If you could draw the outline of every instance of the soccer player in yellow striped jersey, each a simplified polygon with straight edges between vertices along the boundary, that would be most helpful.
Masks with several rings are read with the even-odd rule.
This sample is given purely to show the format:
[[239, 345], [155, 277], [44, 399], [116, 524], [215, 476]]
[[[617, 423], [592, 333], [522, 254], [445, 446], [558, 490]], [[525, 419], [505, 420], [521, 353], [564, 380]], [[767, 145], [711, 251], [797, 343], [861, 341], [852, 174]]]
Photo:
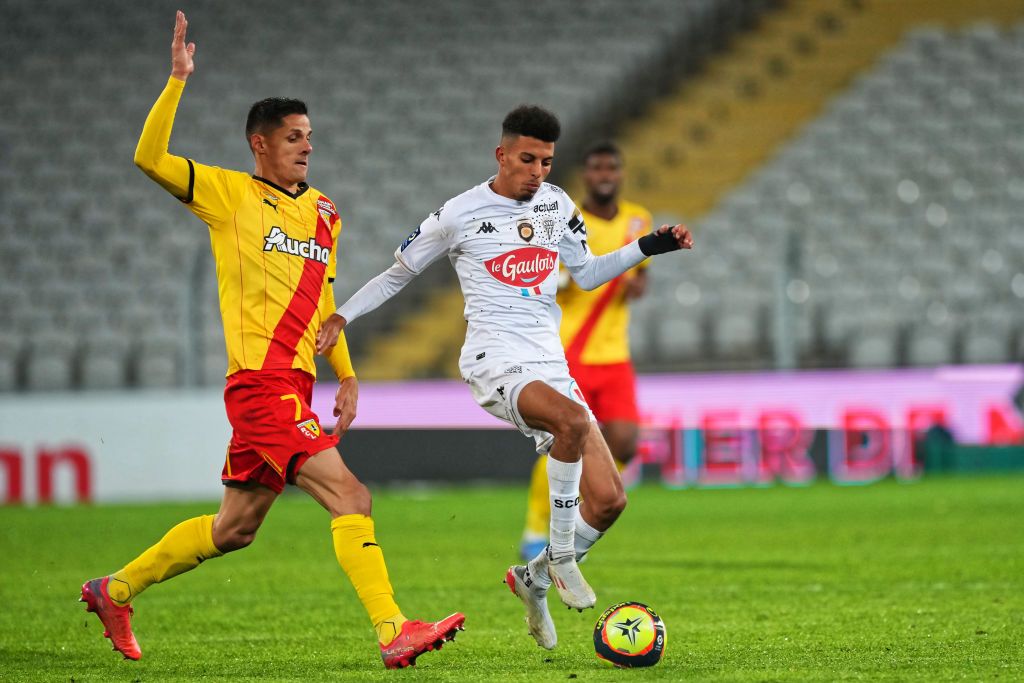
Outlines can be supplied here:
[[[635, 389], [635, 376], [630, 356], [628, 335], [629, 302], [643, 296], [647, 285], [646, 260], [617, 278], [593, 290], [584, 290], [566, 277], [557, 298], [562, 314], [560, 333], [570, 371], [597, 419], [610, 450], [620, 468], [635, 455], [638, 436], [638, 417]], [[598, 255], [611, 252], [651, 231], [652, 217], [646, 208], [619, 198], [623, 177], [622, 153], [617, 146], [608, 141], [591, 146], [584, 156], [583, 181], [586, 195], [582, 203], [582, 213], [591, 250]], [[527, 559], [534, 556], [547, 542], [549, 507], [545, 460], [539, 457], [531, 477], [521, 555]]]
[[228, 354], [225, 404], [233, 432], [223, 467], [224, 496], [218, 513], [186, 520], [170, 530], [160, 541], [114, 574], [85, 582], [81, 599], [99, 616], [116, 650], [131, 660], [142, 656], [131, 628], [132, 600], [148, 587], [194, 568], [202, 562], [249, 545], [277, 496], [289, 482], [306, 491], [329, 512], [335, 556], [352, 583], [377, 633], [381, 656], [387, 669], [413, 665], [417, 656], [452, 638], [465, 618], [457, 613], [435, 623], [406, 620], [395, 602], [382, 552], [375, 538], [369, 490], [347, 469], [335, 445], [355, 416], [357, 385], [344, 337], [325, 352], [339, 380], [334, 413], [339, 418], [333, 434], [325, 433], [310, 405], [315, 374], [315, 337], [323, 319], [334, 311], [333, 283], [341, 221], [333, 201], [306, 183], [312, 132], [305, 105], [296, 99], [270, 98], [256, 103], [249, 112], [245, 134], [256, 163], [252, 174], [213, 167], [167, 153], [176, 108], [194, 66], [195, 43], [185, 43], [187, 20], [179, 10], [172, 41], [172, 74], [147, 119], [135, 154], [136, 165], [208, 225], [217, 270], [219, 295]]

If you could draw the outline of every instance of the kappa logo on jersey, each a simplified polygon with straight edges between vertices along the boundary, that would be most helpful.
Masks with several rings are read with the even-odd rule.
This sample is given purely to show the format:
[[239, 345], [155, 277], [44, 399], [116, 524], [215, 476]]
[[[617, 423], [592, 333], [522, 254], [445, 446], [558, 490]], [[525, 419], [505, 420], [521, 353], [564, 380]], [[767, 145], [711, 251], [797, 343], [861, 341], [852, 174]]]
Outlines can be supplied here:
[[517, 226], [519, 235], [521, 238], [527, 242], [531, 241], [535, 232], [532, 224], [527, 221], [523, 221]]
[[557, 268], [557, 253], [540, 247], [524, 247], [503, 254], [483, 262], [487, 272], [498, 281], [510, 286], [520, 288], [521, 295], [541, 294], [539, 285]]
[[297, 424], [297, 427], [304, 436], [312, 440], [318, 439], [321, 433], [319, 425], [315, 419], [310, 419]]
[[421, 233], [421, 228], [418, 226], [402, 243], [399, 250], [403, 252]]
[[275, 250], [281, 253], [293, 255], [316, 261], [327, 265], [329, 261], [330, 247], [325, 247], [319, 244], [312, 237], [308, 241], [302, 242], [290, 237], [278, 226], [272, 226], [271, 232], [265, 236], [264, 252], [271, 252]]
[[478, 230], [476, 234], [492, 234], [497, 232], [497, 229], [489, 222], [484, 222]]

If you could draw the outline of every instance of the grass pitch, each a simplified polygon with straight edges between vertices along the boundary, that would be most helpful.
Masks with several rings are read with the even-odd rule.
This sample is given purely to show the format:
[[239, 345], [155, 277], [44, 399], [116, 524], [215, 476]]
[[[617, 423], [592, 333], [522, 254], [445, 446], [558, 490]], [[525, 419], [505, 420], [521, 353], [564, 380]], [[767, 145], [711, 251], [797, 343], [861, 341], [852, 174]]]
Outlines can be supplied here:
[[665, 658], [653, 669], [626, 671], [610, 668], [593, 657], [590, 631], [600, 610], [569, 612], [550, 598], [561, 642], [553, 653], [539, 649], [525, 632], [520, 605], [502, 583], [505, 568], [515, 557], [525, 495], [519, 487], [376, 492], [376, 525], [400, 604], [408, 616], [435, 619], [457, 610], [467, 613], [467, 630], [441, 652], [424, 655], [415, 670], [384, 672], [367, 618], [333, 556], [326, 513], [299, 494], [280, 499], [253, 546], [151, 589], [136, 602], [135, 631], [145, 654], [140, 662], [122, 661], [101, 636], [100, 624], [76, 601], [82, 581], [117, 569], [179, 520], [216, 509], [212, 504], [0, 509], [0, 679], [60, 681], [284, 680], [581, 681], [666, 680], [1024, 680], [1024, 477], [929, 479], [911, 485], [887, 482], [871, 486], [672, 491], [650, 486], [632, 490], [626, 514], [583, 567], [599, 596], [599, 609], [624, 599], [646, 602], [662, 614], [669, 632]]

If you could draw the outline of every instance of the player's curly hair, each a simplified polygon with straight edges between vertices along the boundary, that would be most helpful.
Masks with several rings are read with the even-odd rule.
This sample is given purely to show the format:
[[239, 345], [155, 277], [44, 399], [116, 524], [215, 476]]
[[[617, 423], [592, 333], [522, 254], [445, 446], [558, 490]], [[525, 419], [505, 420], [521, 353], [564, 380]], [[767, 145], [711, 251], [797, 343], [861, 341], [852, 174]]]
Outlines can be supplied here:
[[278, 97], [271, 97], [259, 101], [253, 104], [247, 117], [245, 133], [247, 144], [254, 133], [266, 134], [282, 125], [284, 117], [293, 114], [308, 115], [307, 106], [302, 100]]
[[558, 118], [551, 112], [539, 106], [523, 104], [517, 107], [507, 114], [502, 123], [502, 136], [523, 136], [532, 137], [547, 142], [556, 142], [560, 135], [560, 124]]

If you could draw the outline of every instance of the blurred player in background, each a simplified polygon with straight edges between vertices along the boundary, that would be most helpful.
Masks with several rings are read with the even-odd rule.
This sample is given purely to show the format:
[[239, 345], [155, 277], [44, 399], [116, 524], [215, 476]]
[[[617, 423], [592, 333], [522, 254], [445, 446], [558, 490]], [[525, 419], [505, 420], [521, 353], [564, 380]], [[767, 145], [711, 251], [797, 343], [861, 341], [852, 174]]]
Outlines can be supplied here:
[[[634, 372], [630, 357], [628, 334], [629, 302], [643, 296], [647, 285], [646, 260], [613, 280], [589, 291], [579, 288], [563, 269], [557, 301], [562, 311], [561, 337], [571, 376], [575, 379], [601, 427], [601, 431], [620, 470], [635, 454], [638, 436], [638, 420]], [[601, 142], [589, 148], [584, 155], [582, 177], [585, 193], [581, 208], [591, 250], [598, 255], [611, 252], [651, 231], [651, 214], [641, 206], [618, 198], [624, 178], [622, 152], [612, 142]], [[531, 559], [548, 544], [549, 515], [546, 458], [540, 457], [534, 467], [529, 488], [526, 523], [521, 549], [523, 559]]]
[[464, 297], [468, 327], [459, 369], [480, 406], [535, 440], [538, 453], [546, 455], [550, 514], [549, 545], [527, 564], [508, 568], [505, 581], [526, 608], [529, 631], [540, 646], [552, 649], [558, 641], [545, 598], [552, 583], [564, 605], [581, 610], [595, 605], [596, 596], [577, 566], [577, 558], [586, 553], [619, 516], [627, 503], [615, 463], [568, 368], [558, 331], [558, 261], [564, 263], [574, 280], [585, 289], [593, 289], [622, 275], [651, 255], [693, 247], [686, 226], [664, 226], [599, 257], [591, 252], [582, 214], [560, 188], [544, 182], [550, 171], [561, 126], [555, 116], [538, 106], [519, 106], [505, 117], [496, 154], [498, 174], [450, 200], [426, 218], [395, 251], [396, 263], [364, 286], [324, 322], [317, 341], [318, 352], [329, 352], [346, 324], [384, 303], [439, 257], [448, 256], [457, 272]]
[[357, 385], [344, 337], [327, 356], [340, 381], [334, 413], [339, 418], [333, 434], [326, 434], [309, 406], [315, 377], [314, 341], [321, 320], [335, 309], [332, 287], [341, 222], [332, 200], [306, 184], [312, 132], [303, 102], [275, 97], [254, 104], [247, 120], [246, 137], [255, 158], [254, 175], [207, 166], [167, 153], [176, 107], [193, 68], [194, 43], [185, 43], [187, 20], [179, 10], [173, 38], [171, 78], [148, 116], [136, 151], [135, 164], [210, 227], [229, 362], [225, 401], [233, 433], [223, 469], [224, 496], [218, 513], [186, 520], [170, 530], [160, 541], [114, 574], [84, 583], [81, 600], [99, 616], [115, 649], [131, 660], [142, 656], [131, 628], [132, 601], [148, 587], [195, 568], [204, 561], [248, 546], [286, 482], [296, 484], [330, 512], [334, 551], [377, 631], [382, 659], [387, 669], [412, 665], [418, 655], [452, 638], [465, 619], [460, 613], [435, 623], [406, 620], [395, 602], [382, 552], [375, 539], [369, 491], [347, 468], [335, 446], [356, 415]]

